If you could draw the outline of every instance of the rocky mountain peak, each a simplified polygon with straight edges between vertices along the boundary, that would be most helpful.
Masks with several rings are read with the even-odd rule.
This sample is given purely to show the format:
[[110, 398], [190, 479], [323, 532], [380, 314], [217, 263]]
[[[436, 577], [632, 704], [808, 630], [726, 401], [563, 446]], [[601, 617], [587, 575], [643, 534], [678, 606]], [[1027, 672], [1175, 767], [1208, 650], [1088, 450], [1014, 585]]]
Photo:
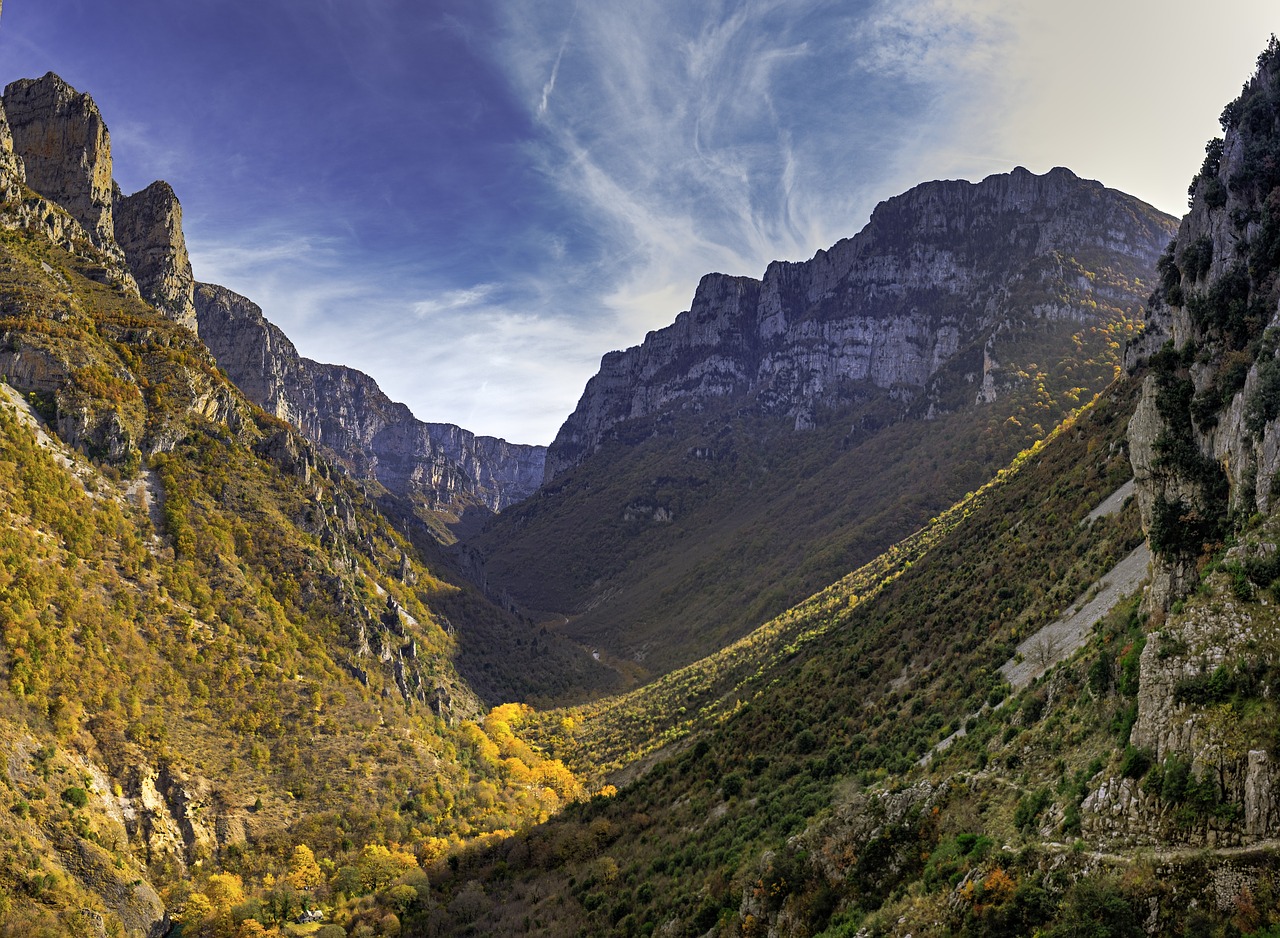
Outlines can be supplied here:
[[22, 157], [30, 187], [65, 208], [84, 228], [99, 249], [114, 245], [112, 161], [109, 132], [98, 108], [90, 96], [77, 91], [51, 71], [40, 79], [21, 79], [6, 85], [3, 100], [16, 152]]
[[[1117, 309], [1133, 301], [1132, 283], [1146, 275], [1172, 229], [1173, 221], [1133, 198], [1059, 168], [1040, 176], [1021, 168], [977, 182], [931, 181], [878, 205], [864, 230], [803, 262], [772, 262], [759, 280], [711, 273], [700, 282], [691, 307], [668, 327], [649, 333], [641, 345], [607, 355], [548, 452], [548, 481], [594, 453], [620, 423], [652, 414], [690, 408], [710, 399], [740, 396], [748, 410], [792, 419], [796, 428], [811, 426], [814, 410], [845, 404], [870, 388], [891, 392], [925, 412], [947, 406], [948, 391], [934, 379], [961, 354], [977, 356], [962, 380], [978, 382], [968, 401], [990, 401], [1003, 342], [1033, 320], [1100, 321], [1100, 310]], [[1126, 267], [1119, 279], [1094, 278], [1088, 265], [1104, 255]]]
[[182, 208], [169, 183], [157, 181], [135, 194], [123, 197], [116, 191], [114, 202], [114, 237], [122, 249], [143, 297], [169, 318], [193, 330], [198, 330], [194, 301], [194, 279], [182, 227]]
[[377, 480], [392, 492], [431, 509], [477, 502], [496, 512], [530, 495], [541, 483], [545, 447], [513, 444], [477, 435], [453, 425], [420, 422], [404, 404], [392, 401], [370, 376], [350, 367], [316, 362], [302, 356], [283, 332], [267, 320], [259, 306], [221, 286], [199, 284], [194, 295], [199, 333], [233, 381], [253, 402], [299, 428], [310, 440], [328, 448], [355, 476]]

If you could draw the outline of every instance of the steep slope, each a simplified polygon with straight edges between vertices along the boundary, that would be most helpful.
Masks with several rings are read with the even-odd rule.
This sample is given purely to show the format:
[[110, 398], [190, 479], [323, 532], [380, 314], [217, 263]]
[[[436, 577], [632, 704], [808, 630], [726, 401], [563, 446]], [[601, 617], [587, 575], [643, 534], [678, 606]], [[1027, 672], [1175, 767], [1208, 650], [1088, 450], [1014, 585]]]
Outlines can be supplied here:
[[455, 529], [469, 509], [480, 509], [484, 515], [506, 508], [531, 494], [541, 482], [545, 448], [475, 435], [454, 425], [421, 422], [404, 405], [390, 400], [369, 376], [348, 367], [318, 363], [300, 356], [286, 336], [264, 318], [260, 307], [222, 287], [201, 284], [195, 296], [200, 332], [224, 370], [255, 403], [301, 429], [308, 438], [330, 450], [359, 477], [376, 480], [417, 507], [444, 515]]
[[1120, 345], [1137, 323], [1156, 258], [1172, 230], [1173, 222], [1136, 200], [1058, 169], [1039, 177], [1022, 170], [982, 181], [927, 183], [878, 207], [865, 231], [802, 264], [773, 263], [761, 281], [708, 274], [688, 311], [637, 347], [608, 355], [548, 452], [547, 483], [535, 497], [500, 516], [470, 544], [481, 552], [487, 575], [527, 608], [631, 675], [657, 674], [711, 652], [872, 557], [983, 482], [1116, 376]]
[[[658, 746], [645, 772], [611, 798], [595, 798], [523, 836], [468, 857], [405, 917], [409, 934], [457, 934], [525, 928], [543, 934], [828, 935], [1273, 935], [1280, 915], [1275, 896], [1280, 814], [1276, 696], [1280, 688], [1280, 635], [1276, 613], [1280, 527], [1268, 463], [1280, 413], [1267, 391], [1280, 308], [1274, 285], [1280, 257], [1268, 225], [1280, 188], [1280, 44], [1272, 37], [1255, 77], [1223, 114], [1225, 140], [1211, 142], [1205, 167], [1191, 185], [1192, 208], [1161, 266], [1165, 281], [1150, 301], [1147, 333], [1129, 350], [1132, 369], [1084, 413], [913, 540], [807, 602], [739, 646], [619, 699], [545, 719], [546, 740], [560, 753], [621, 764], [629, 759], [624, 741], [649, 736]], [[1017, 662], [1013, 649], [1072, 601], [1104, 592], [1115, 563], [1140, 536], [1141, 520], [1155, 557], [1150, 587], [1113, 607], [1072, 655], [1015, 695], [999, 679]], [[1099, 509], [1132, 469], [1137, 496], [1111, 515]]]
[[[300, 358], [286, 338], [271, 326], [252, 303], [218, 288], [201, 288], [208, 346], [224, 356], [217, 363], [245, 385], [251, 398], [323, 445], [327, 459], [375, 487], [370, 494], [436, 570], [461, 580], [458, 564], [439, 547], [454, 538], [447, 525], [464, 526], [532, 490], [540, 476], [543, 448], [512, 446], [447, 425], [422, 425], [401, 405], [391, 403], [368, 376], [339, 366], [322, 366]], [[159, 181], [128, 197], [111, 182], [110, 135], [95, 103], [51, 73], [40, 79], [13, 82], [6, 95], [21, 124], [15, 135], [3, 124], [6, 223], [38, 233], [70, 254], [79, 273], [142, 298], [171, 321], [193, 333], [198, 329], [195, 283], [185, 244], [181, 207], [171, 187]], [[528, 622], [466, 590], [450, 599], [450, 615], [459, 625], [457, 661], [484, 699], [495, 702], [533, 694], [556, 695], [568, 687], [598, 687], [610, 677], [567, 639], [529, 633]], [[143, 456], [139, 408], [128, 399], [62, 401], [57, 430], [68, 441], [98, 455], [136, 465]], [[24, 390], [66, 395], [67, 366], [50, 367], [44, 348], [36, 355], [18, 348], [8, 368]], [[25, 183], [29, 176], [54, 194], [37, 193]], [[65, 198], [79, 213], [78, 220], [56, 200]], [[37, 318], [50, 311], [32, 306]], [[539, 651], [530, 659], [531, 642]]]
[[[983, 916], [997, 910], [1013, 918], [1016, 887], [1044, 889], [1040, 858], [1066, 878], [1089, 869], [1064, 848], [1052, 857], [1034, 853], [1045, 839], [1058, 839], [1066, 805], [1078, 813], [1067, 834], [1079, 836], [1077, 773], [1099, 758], [1086, 780], [1121, 761], [1112, 722], [1125, 719], [1133, 699], [1109, 675], [1128, 667], [1132, 627], [1122, 613], [1115, 634], [1099, 634], [1077, 662], [994, 711], [1008, 693], [999, 669], [1020, 639], [1033, 634], [1102, 577], [1141, 540], [1136, 504], [1090, 522], [1089, 516], [1130, 474], [1123, 432], [1140, 390], [1129, 381], [1110, 388], [1101, 401], [920, 534], [802, 604], [735, 646], [622, 697], [544, 717], [544, 743], [571, 763], [615, 769], [616, 796], [591, 800], [508, 842], [464, 859], [405, 921], [409, 934], [530, 933], [540, 934], [806, 935], [903, 934], [1029, 934], [1070, 915], [1061, 885], [1003, 931]], [[1046, 784], [1048, 797], [1033, 814], [1057, 817], [1047, 837], [1013, 815]], [[1010, 878], [1009, 893], [964, 894], [961, 878], [971, 871], [979, 884], [997, 868]], [[966, 724], [971, 732], [927, 769], [916, 764], [933, 746]], [[1111, 670], [1097, 691], [1089, 689], [1089, 669], [1104, 655]], [[956, 836], [982, 849], [953, 856]]]
[[1280, 214], [1280, 46], [1273, 37], [1255, 76], [1220, 116], [1225, 138], [1209, 141], [1202, 169], [1190, 185], [1191, 207], [1161, 264], [1162, 284], [1154, 297], [1144, 340], [1132, 350], [1132, 365], [1142, 379], [1142, 398], [1129, 427], [1137, 494], [1155, 558], [1148, 604], [1154, 629], [1141, 656], [1140, 687], [1131, 744], [1147, 754], [1157, 781], [1112, 778], [1091, 796], [1098, 835], [1132, 841], [1254, 844], [1280, 835], [1280, 792], [1274, 695], [1280, 684], [1280, 634], [1273, 607], [1278, 576], [1276, 479], [1280, 441]]
[[[323, 874], [317, 864], [288, 865], [313, 849], [379, 886], [430, 861], [451, 845], [543, 818], [581, 790], [564, 767], [517, 742], [520, 706], [488, 719], [476, 690], [508, 692], [535, 673], [546, 687], [563, 671], [594, 668], [585, 653], [563, 659], [472, 590], [437, 578], [435, 565], [378, 509], [381, 487], [353, 480], [296, 431], [243, 398], [172, 306], [153, 306], [138, 295], [182, 297], [186, 290], [163, 272], [183, 268], [178, 221], [166, 186], [151, 187], [131, 249], [161, 241], [172, 249], [128, 259], [112, 228], [90, 228], [30, 185], [22, 147], [10, 149], [8, 125], [0, 126], [0, 355], [0, 751], [0, 929], [7, 934], [165, 934], [174, 913], [196, 934], [230, 930], [241, 877], [280, 884], [259, 920], [283, 924], [313, 897]], [[73, 102], [68, 122], [101, 120], [90, 102], [50, 75], [40, 81], [58, 104]], [[99, 163], [76, 163], [76, 150], [63, 166], [61, 194], [79, 192], [72, 169], [100, 174]], [[48, 139], [80, 145], [76, 129], [44, 124]], [[477, 670], [474, 684], [458, 673], [469, 663]], [[482, 651], [474, 639], [506, 636]], [[89, 200], [96, 213], [117, 207]]]

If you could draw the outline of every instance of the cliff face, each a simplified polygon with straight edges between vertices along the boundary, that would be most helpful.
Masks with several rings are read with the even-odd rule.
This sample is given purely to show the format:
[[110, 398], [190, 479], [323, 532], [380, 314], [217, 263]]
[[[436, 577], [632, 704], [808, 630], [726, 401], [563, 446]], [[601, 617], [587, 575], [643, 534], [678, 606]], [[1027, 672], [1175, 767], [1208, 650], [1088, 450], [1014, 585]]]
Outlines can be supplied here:
[[1139, 324], [1159, 254], [1177, 222], [1135, 199], [1059, 168], [1040, 177], [1022, 169], [977, 183], [933, 181], [881, 204], [864, 230], [803, 263], [772, 263], [761, 278], [704, 276], [688, 311], [632, 349], [608, 354], [548, 452], [546, 481], [535, 497], [498, 517], [472, 540], [491, 582], [583, 644], [639, 674], [661, 672], [713, 651], [877, 554], [974, 489], [1113, 381], [1120, 369], [1120, 342]]
[[1280, 47], [1273, 38], [1254, 77], [1221, 115], [1225, 138], [1209, 141], [1203, 166], [1190, 185], [1191, 207], [1159, 265], [1161, 282], [1149, 303], [1145, 334], [1126, 351], [1128, 367], [1142, 376], [1142, 398], [1127, 428], [1136, 492], [1154, 560], [1146, 603], [1151, 625], [1140, 653], [1136, 707], [1130, 744], [1154, 765], [1152, 777], [1109, 777], [1083, 803], [1085, 832], [1120, 841], [1206, 845], [1252, 845], [1280, 837], [1280, 773], [1277, 769], [1274, 701], [1280, 685], [1280, 625], [1273, 608], [1280, 591], [1280, 517], [1276, 500], [1280, 422], [1280, 161]]
[[317, 363], [301, 356], [289, 339], [263, 316], [260, 307], [223, 287], [200, 284], [194, 296], [201, 338], [208, 344], [223, 369], [251, 400], [302, 430], [313, 441], [329, 448], [358, 476], [376, 479], [391, 491], [434, 509], [458, 499], [477, 501], [496, 512], [530, 495], [541, 481], [545, 447], [510, 444], [500, 439], [481, 437], [453, 425], [426, 423], [415, 418], [405, 405], [390, 400], [369, 375], [343, 366]]
[[122, 196], [117, 191], [113, 206], [115, 238], [124, 252], [130, 269], [144, 298], [169, 318], [194, 331], [198, 330], [194, 305], [194, 279], [183, 232], [181, 206], [172, 188], [164, 181], [157, 181], [132, 196]]
[[131, 196], [123, 196], [114, 182], [109, 131], [95, 102], [51, 72], [41, 78], [16, 80], [5, 88], [0, 119], [0, 193], [6, 206], [6, 223], [37, 231], [73, 253], [94, 259], [98, 265], [95, 276], [147, 300], [170, 319], [194, 332], [193, 279], [181, 223], [181, 208], [172, 188], [160, 181]]
[[[1168, 219], [1134, 199], [1059, 168], [1039, 177], [1021, 168], [976, 184], [960, 181], [926, 183], [878, 206], [865, 230], [802, 263], [773, 262], [760, 280], [711, 274], [702, 279], [690, 308], [667, 327], [649, 334], [642, 345], [607, 355], [548, 452], [547, 479], [554, 478], [596, 450], [620, 422], [660, 412], [690, 408], [707, 399], [737, 397], [753, 412], [788, 416], [799, 430], [811, 425], [814, 409], [848, 403], [867, 385], [892, 390], [902, 399], [919, 401], [921, 413], [947, 405], [947, 388], [930, 385], [945, 365], [976, 343], [984, 352], [964, 374], [975, 386], [965, 395], [969, 401], [990, 401], [998, 392], [1005, 345], [1034, 320], [1103, 321], [1106, 310], [1132, 303], [1136, 280], [1150, 268], [1168, 236]], [[1094, 261], [1105, 256], [1110, 269], [1096, 272]]]
[[110, 137], [98, 108], [88, 95], [77, 92], [52, 72], [42, 78], [17, 80], [5, 88], [4, 103], [16, 149], [25, 162], [27, 181], [31, 188], [65, 208], [84, 228], [100, 249], [114, 246], [112, 169]]
[[1280, 458], [1280, 317], [1280, 286], [1280, 168], [1280, 55], [1270, 51], [1261, 57], [1259, 72], [1221, 115], [1226, 138], [1209, 142], [1203, 167], [1191, 184], [1192, 206], [1160, 263], [1161, 284], [1151, 300], [1145, 335], [1126, 352], [1130, 368], [1146, 365], [1143, 399], [1130, 425], [1131, 454], [1144, 523], [1157, 558], [1151, 604], [1163, 610], [1187, 594], [1197, 581], [1197, 560], [1205, 547], [1227, 534], [1229, 512], [1241, 517], [1272, 510]]

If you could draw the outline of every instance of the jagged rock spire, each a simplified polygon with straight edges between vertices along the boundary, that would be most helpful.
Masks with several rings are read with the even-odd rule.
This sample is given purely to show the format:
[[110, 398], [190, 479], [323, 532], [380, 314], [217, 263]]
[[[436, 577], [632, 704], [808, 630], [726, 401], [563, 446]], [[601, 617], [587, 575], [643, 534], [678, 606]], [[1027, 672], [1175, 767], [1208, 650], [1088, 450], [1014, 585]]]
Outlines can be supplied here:
[[12, 134], [14, 148], [25, 164], [27, 181], [32, 189], [66, 209], [84, 228], [95, 245], [103, 250], [114, 246], [112, 164], [109, 132], [95, 103], [87, 94], [80, 93], [51, 71], [40, 79], [19, 79], [5, 87], [3, 102]]
[[136, 194], [114, 199], [114, 231], [116, 240], [124, 251], [130, 269], [138, 283], [142, 296], [168, 317], [193, 331], [197, 331], [197, 319], [194, 301], [194, 279], [182, 227], [182, 210], [178, 198], [168, 183], [158, 180]]

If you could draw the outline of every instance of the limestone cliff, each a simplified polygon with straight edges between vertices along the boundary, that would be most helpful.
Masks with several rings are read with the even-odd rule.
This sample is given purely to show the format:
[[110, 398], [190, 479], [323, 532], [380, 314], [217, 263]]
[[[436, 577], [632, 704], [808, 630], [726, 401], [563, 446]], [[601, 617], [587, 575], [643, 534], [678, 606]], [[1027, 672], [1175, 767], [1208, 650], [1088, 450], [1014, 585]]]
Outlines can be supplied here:
[[709, 273], [699, 285], [690, 309], [631, 349], [610, 353], [548, 450], [547, 480], [582, 461], [622, 422], [656, 413], [687, 409], [711, 398], [738, 398], [753, 412], [787, 416], [798, 430], [812, 425], [815, 409], [848, 403], [867, 386], [889, 389], [923, 416], [957, 404], [955, 390], [936, 381], [944, 366], [967, 354], [962, 400], [988, 403], [1022, 366], [1006, 349], [1036, 321], [1102, 322], [1109, 311], [1129, 305], [1168, 236], [1172, 221], [1135, 199], [1059, 168], [1039, 177], [1022, 168], [972, 184], [964, 181], [928, 182], [879, 205], [863, 231], [802, 263], [774, 262], [760, 280]]
[[1136, 493], [1154, 557], [1152, 582], [1145, 601], [1153, 628], [1141, 650], [1136, 710], [1130, 744], [1156, 766], [1148, 777], [1111, 777], [1096, 787], [1082, 805], [1085, 833], [1120, 842], [1250, 845], [1280, 837], [1280, 774], [1277, 770], [1274, 701], [1280, 686], [1280, 634], [1274, 602], [1280, 594], [1280, 521], [1275, 500], [1280, 434], [1280, 161], [1280, 46], [1274, 38], [1259, 60], [1259, 71], [1221, 115], [1225, 138], [1209, 141], [1203, 166], [1190, 185], [1191, 207], [1159, 264], [1161, 282], [1149, 304], [1145, 334], [1126, 351], [1129, 368], [1142, 375], [1142, 397], [1127, 429]]
[[14, 151], [14, 144], [12, 135], [2, 103], [0, 101], [0, 202], [11, 203], [20, 200], [25, 179], [25, 169], [20, 159]]
[[194, 279], [183, 232], [181, 206], [172, 188], [164, 181], [158, 181], [129, 197], [116, 192], [113, 206], [115, 239], [124, 251], [129, 267], [144, 298], [170, 319], [196, 332], [197, 324], [194, 303]]
[[[109, 137], [96, 106], [87, 95], [80, 95], [50, 72], [43, 79], [14, 82], [7, 89], [0, 108], [0, 226], [30, 230], [87, 262], [84, 272], [136, 295], [137, 287], [123, 262], [123, 255], [112, 235], [109, 207], [103, 208], [101, 191], [104, 175], [110, 188]], [[71, 149], [65, 155], [57, 149], [61, 144]]]
[[1144, 524], [1157, 557], [1151, 603], [1165, 609], [1195, 586], [1197, 561], [1205, 547], [1224, 536], [1229, 511], [1243, 516], [1272, 509], [1280, 460], [1280, 334], [1278, 273], [1280, 269], [1280, 122], [1280, 56], [1272, 48], [1260, 58], [1259, 72], [1221, 116], [1226, 138], [1210, 141], [1203, 166], [1190, 186], [1191, 207], [1160, 263], [1161, 284], [1151, 299], [1145, 335], [1127, 351], [1129, 368], [1146, 367], [1143, 399], [1130, 425], [1131, 452]]
[[251, 400], [302, 430], [307, 437], [334, 452], [358, 476], [377, 480], [393, 492], [432, 508], [458, 501], [474, 500], [497, 512], [532, 493], [541, 481], [545, 447], [511, 444], [499, 439], [481, 437], [453, 425], [420, 422], [405, 405], [390, 400], [369, 375], [344, 366], [319, 363], [303, 357], [279, 328], [269, 322], [254, 303], [222, 287], [201, 283], [194, 294], [200, 334], [226, 372]]
[[114, 246], [112, 165], [109, 132], [96, 105], [89, 96], [78, 92], [51, 71], [39, 79], [20, 79], [5, 87], [3, 102], [16, 148], [25, 163], [27, 181], [31, 188], [65, 208], [83, 227], [100, 249]]

